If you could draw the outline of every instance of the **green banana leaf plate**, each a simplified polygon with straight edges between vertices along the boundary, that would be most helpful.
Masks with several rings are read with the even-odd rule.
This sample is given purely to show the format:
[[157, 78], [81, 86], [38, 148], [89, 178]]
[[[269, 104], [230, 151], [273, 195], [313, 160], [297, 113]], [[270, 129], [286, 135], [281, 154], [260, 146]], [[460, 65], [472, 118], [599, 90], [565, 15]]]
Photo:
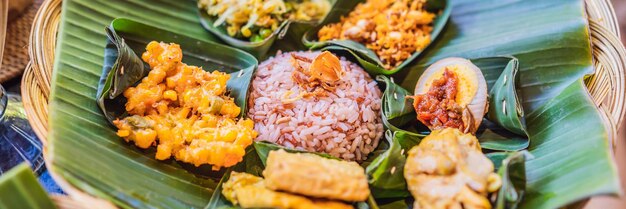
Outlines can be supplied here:
[[[360, 64], [379, 82], [383, 92], [382, 118], [387, 131], [380, 145], [362, 165], [366, 169], [373, 195], [366, 202], [354, 203], [356, 208], [409, 208], [411, 203], [401, 170], [407, 157], [403, 151], [417, 144], [428, 131], [415, 123], [415, 114], [405, 96], [411, 95], [418, 78], [428, 65], [446, 57], [461, 57], [469, 59], [483, 71], [490, 90], [490, 111], [478, 135], [481, 145], [503, 178], [503, 186], [493, 203], [495, 208], [554, 208], [563, 207], [594, 195], [620, 193], [619, 182], [609, 147], [607, 130], [583, 83], [584, 76], [593, 72], [588, 24], [582, 0], [450, 0], [441, 9], [438, 33], [432, 44], [391, 73], [378, 71], [375, 59], [358, 53], [359, 47], [331, 44], [312, 48], [342, 52], [352, 61]], [[125, 115], [119, 94], [144, 76], [148, 70], [138, 57], [147, 43], [152, 40], [179, 43], [184, 51], [185, 62], [211, 70], [218, 70], [231, 73], [228, 89], [238, 105], [245, 107], [249, 84], [257, 64], [274, 51], [308, 50], [306, 32], [314, 35], [316, 27], [291, 23], [285, 33], [289, 40], [276, 40], [264, 48], [247, 48], [227, 43], [219, 33], [206, 31], [206, 20], [199, 16], [195, 1], [145, 0], [116, 0], [112, 1], [64, 0], [58, 39], [49, 110], [48, 162], [51, 170], [74, 187], [124, 208], [229, 208], [233, 207], [220, 195], [220, 182], [227, 179], [230, 171], [237, 170], [260, 174], [268, 151], [281, 148], [275, 144], [257, 143], [250, 147], [243, 162], [229, 169], [213, 171], [208, 167], [197, 167], [172, 160], [160, 161], [154, 159], [155, 149], [138, 149], [118, 137], [108, 120]], [[328, 21], [348, 13], [351, 7], [335, 6], [327, 17]], [[349, 4], [354, 1], [336, 1], [334, 5]]]

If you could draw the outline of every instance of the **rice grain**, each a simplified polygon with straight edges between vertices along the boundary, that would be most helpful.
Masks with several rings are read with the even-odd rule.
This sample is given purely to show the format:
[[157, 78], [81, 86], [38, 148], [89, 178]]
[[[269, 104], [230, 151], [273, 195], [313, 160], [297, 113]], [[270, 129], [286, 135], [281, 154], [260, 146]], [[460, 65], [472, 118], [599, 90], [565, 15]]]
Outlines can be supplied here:
[[[249, 113], [255, 122], [255, 129], [259, 134], [256, 140], [277, 143], [289, 148], [319, 152], [324, 152], [343, 159], [360, 161], [365, 160], [367, 156], [378, 144], [383, 134], [382, 123], [380, 116], [380, 104], [382, 94], [375, 81], [359, 66], [346, 60], [342, 56], [340, 63], [344, 72], [342, 79], [333, 91], [328, 91], [325, 96], [306, 98], [295, 97], [305, 91], [292, 78], [293, 67], [291, 60], [291, 53], [295, 53], [299, 56], [314, 59], [321, 52], [292, 52], [279, 54], [260, 64], [253, 81], [249, 99]], [[288, 105], [283, 104], [285, 94], [290, 99]], [[301, 67], [308, 68], [306, 63]]]

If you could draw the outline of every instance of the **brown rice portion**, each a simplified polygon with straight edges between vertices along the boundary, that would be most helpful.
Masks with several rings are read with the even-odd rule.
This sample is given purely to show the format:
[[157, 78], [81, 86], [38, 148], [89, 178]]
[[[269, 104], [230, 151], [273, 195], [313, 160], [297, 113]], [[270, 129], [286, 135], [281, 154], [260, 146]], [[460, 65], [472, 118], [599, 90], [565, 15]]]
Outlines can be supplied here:
[[[381, 92], [376, 83], [361, 67], [341, 57], [340, 63], [344, 73], [337, 86], [331, 91], [326, 92], [326, 96], [320, 96], [297, 98], [300, 93], [305, 91], [292, 78], [292, 73], [295, 68], [292, 63], [293, 56], [304, 57], [313, 60], [321, 52], [292, 52], [281, 53], [261, 63], [252, 82], [252, 86], [249, 101], [249, 116], [255, 123], [255, 129], [259, 134], [255, 141], [266, 141], [279, 144], [288, 148], [327, 153], [346, 160], [361, 161], [366, 159], [367, 155], [375, 149], [383, 134], [383, 127], [380, 114], [381, 106]], [[308, 68], [306, 64], [301, 67]]]

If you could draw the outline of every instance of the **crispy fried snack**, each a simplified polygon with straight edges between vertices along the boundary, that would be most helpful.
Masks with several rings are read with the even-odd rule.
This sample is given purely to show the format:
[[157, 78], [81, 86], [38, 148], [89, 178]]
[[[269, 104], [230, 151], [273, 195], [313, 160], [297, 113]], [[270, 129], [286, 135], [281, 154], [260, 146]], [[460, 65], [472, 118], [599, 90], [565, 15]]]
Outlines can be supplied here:
[[282, 150], [271, 151], [267, 159], [267, 164], [263, 174], [266, 178], [265, 183], [267, 187], [273, 190], [279, 190], [313, 197], [324, 198], [348, 201], [365, 201], [368, 197], [370, 193], [366, 176], [363, 168], [354, 162], [343, 161], [324, 158], [317, 155], [304, 153], [288, 153]]
[[214, 170], [232, 166], [242, 161], [246, 149], [257, 135], [253, 128], [254, 124], [252, 120], [238, 118], [241, 110], [230, 96], [226, 95], [227, 83], [230, 78], [229, 74], [216, 71], [208, 72], [199, 67], [187, 65], [182, 62], [183, 52], [179, 45], [152, 41], [147, 46], [141, 58], [152, 67], [149, 73], [137, 86], [126, 89], [123, 94], [128, 100], [125, 107], [130, 115], [112, 122], [118, 128], [117, 135], [141, 148], [146, 149], [152, 146], [156, 146], [156, 160], [167, 160], [174, 156], [177, 160], [199, 166], [205, 164], [210, 164]]
[[436, 14], [426, 11], [426, 0], [368, 0], [354, 7], [356, 8], [346, 16], [341, 18], [340, 22], [326, 25], [318, 31], [318, 36], [320, 41], [333, 40], [352, 40], [360, 43], [375, 52], [377, 56], [381, 59], [384, 68], [388, 70], [392, 69], [400, 65], [417, 51], [422, 51], [431, 41], [432, 23], [436, 16]]
[[325, 209], [352, 209], [352, 206], [341, 202], [324, 200], [311, 200], [305, 197], [271, 190], [267, 189], [264, 184], [264, 180], [261, 178], [250, 174], [233, 172], [229, 180], [223, 184], [223, 195], [235, 205], [239, 205], [244, 208], [270, 208], [293, 209], [312, 209], [316, 208]]
[[487, 197], [488, 193], [497, 191], [501, 185], [500, 177], [494, 171], [494, 166], [490, 160], [484, 156], [476, 137], [470, 134], [464, 134], [457, 129], [447, 128], [434, 131], [428, 136], [423, 139], [421, 143], [410, 150], [404, 169], [404, 175], [408, 185], [408, 189], [415, 198], [414, 209], [454, 209], [458, 208], [473, 209], [490, 209], [491, 205]]

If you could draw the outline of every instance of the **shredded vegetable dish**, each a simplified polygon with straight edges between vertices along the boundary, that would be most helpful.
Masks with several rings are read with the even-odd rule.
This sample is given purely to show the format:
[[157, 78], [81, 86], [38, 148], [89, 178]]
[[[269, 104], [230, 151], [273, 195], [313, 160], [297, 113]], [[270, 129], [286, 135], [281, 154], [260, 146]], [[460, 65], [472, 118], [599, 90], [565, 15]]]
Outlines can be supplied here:
[[277, 30], [282, 23], [286, 20], [307, 21], [316, 21], [321, 19], [329, 12], [331, 5], [327, 0], [305, 0], [297, 2], [295, 1], [273, 0], [199, 0], [198, 7], [206, 12], [210, 16], [218, 18], [213, 22], [213, 26], [216, 27], [224, 25], [229, 36], [243, 39], [247, 39], [252, 42], [258, 42], [264, 40]]
[[352, 40], [363, 44], [368, 48], [374, 51], [382, 62], [384, 68], [388, 70], [392, 69], [400, 65], [414, 53], [423, 50], [431, 41], [430, 34], [432, 30], [432, 23], [436, 15], [425, 10], [426, 0], [368, 0], [367, 2], [359, 4], [347, 17], [342, 17], [341, 21], [337, 23], [326, 25], [318, 31], [318, 37], [320, 41], [335, 40]]
[[211, 164], [214, 170], [234, 165], [242, 160], [245, 153], [245, 148], [252, 143], [257, 134], [253, 129], [254, 122], [249, 119], [237, 119], [242, 109], [235, 104], [233, 99], [225, 95], [226, 91], [226, 84], [231, 75], [219, 71], [207, 72], [200, 67], [185, 65], [182, 61], [182, 50], [178, 44], [167, 44], [153, 41], [148, 44], [141, 58], [151, 66], [151, 72], [135, 87], [130, 87], [124, 92], [127, 102], [125, 107], [129, 114], [128, 117], [114, 121], [114, 125], [118, 128], [117, 134], [126, 140], [134, 142], [136, 146], [145, 149], [155, 145], [157, 149], [156, 158], [160, 160], [165, 160], [173, 156], [178, 160], [198, 166], [205, 164]]

